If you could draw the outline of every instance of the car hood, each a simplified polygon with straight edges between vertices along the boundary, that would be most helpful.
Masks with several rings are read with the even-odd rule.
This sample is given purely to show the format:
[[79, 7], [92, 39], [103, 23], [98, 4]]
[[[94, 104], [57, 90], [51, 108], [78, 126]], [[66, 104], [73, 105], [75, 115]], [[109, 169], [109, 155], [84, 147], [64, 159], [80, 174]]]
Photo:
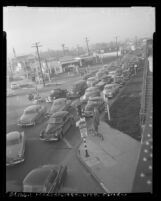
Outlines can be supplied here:
[[20, 117], [20, 121], [29, 122], [27, 121], [31, 121], [38, 115], [36, 114], [24, 114]]
[[20, 144], [18, 145], [7, 146], [6, 153], [6, 160], [9, 161], [17, 158], [19, 153], [21, 149], [21, 145]]

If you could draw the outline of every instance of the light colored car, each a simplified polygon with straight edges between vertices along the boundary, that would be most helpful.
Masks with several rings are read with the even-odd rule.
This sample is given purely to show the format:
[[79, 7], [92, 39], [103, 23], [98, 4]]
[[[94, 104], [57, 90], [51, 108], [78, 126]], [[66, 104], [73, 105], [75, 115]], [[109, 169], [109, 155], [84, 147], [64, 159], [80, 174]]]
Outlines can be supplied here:
[[7, 137], [6, 144], [6, 164], [7, 166], [14, 165], [20, 163], [24, 161], [25, 144], [25, 141], [24, 132], [13, 131], [13, 132], [8, 133], [6, 137]]
[[18, 121], [18, 125], [21, 126], [28, 126], [32, 125], [34, 126], [41, 117], [45, 117], [46, 111], [46, 107], [41, 105], [32, 105], [28, 107], [24, 110], [24, 111], [22, 115]]
[[73, 115], [66, 111], [61, 111], [53, 114], [50, 118], [48, 122], [45, 130], [42, 130], [41, 134], [40, 132], [40, 138], [41, 140], [50, 141], [57, 141], [62, 139], [63, 137], [74, 124], [75, 124], [74, 121]]
[[111, 98], [118, 93], [120, 86], [119, 84], [108, 84], [106, 85], [105, 86], [103, 92], [105, 94], [110, 98]]
[[96, 78], [95, 77], [91, 77], [87, 79], [87, 83], [88, 87], [92, 87], [93, 86], [98, 82]]
[[71, 105], [72, 101], [65, 98], [61, 98], [54, 100], [54, 101], [50, 109], [47, 113], [47, 116], [50, 116], [55, 113], [61, 111], [70, 111], [71, 107], [72, 107]]
[[8, 88], [7, 91], [7, 97], [14, 96], [16, 95], [15, 91], [11, 89]]
[[24, 179], [23, 182], [23, 192], [44, 193], [57, 193], [61, 187], [65, 180], [67, 175], [67, 166], [63, 165], [58, 165], [50, 164], [48, 165], [44, 165], [35, 169], [31, 170]]
[[104, 111], [105, 107], [105, 104], [103, 98], [99, 96], [100, 97], [93, 97], [89, 98], [89, 99], [86, 106], [85, 105], [85, 109], [84, 112], [85, 116], [90, 117], [88, 116], [93, 116], [94, 112], [94, 110], [95, 106], [98, 110], [100, 112]]
[[19, 84], [17, 83], [11, 83], [11, 89], [18, 89], [19, 88]]

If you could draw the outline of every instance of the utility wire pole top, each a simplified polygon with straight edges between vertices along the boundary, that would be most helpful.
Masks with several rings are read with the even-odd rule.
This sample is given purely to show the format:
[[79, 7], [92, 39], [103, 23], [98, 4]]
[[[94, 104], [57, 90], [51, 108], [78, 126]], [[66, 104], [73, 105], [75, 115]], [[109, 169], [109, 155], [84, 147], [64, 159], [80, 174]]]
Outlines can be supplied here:
[[41, 42], [36, 42], [34, 43], [36, 44], [31, 47], [36, 47], [38, 58], [41, 72], [43, 82], [43, 86], [45, 86], [45, 83], [43, 73], [40, 59], [39, 50], [38, 48], [43, 46], [38, 44]]

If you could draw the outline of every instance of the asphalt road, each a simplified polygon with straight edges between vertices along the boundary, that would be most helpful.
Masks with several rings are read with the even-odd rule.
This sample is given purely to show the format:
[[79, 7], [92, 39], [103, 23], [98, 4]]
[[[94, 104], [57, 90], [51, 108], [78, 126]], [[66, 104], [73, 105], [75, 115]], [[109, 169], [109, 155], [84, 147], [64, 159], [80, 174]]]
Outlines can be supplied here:
[[[41, 165], [48, 164], [56, 164], [63, 163], [67, 164], [68, 168], [68, 175], [66, 179], [65, 183], [60, 192], [77, 193], [104, 193], [103, 189], [99, 185], [87, 171], [82, 165], [79, 161], [76, 156], [76, 151], [81, 141], [79, 130], [76, 128], [71, 128], [67, 134], [62, 141], [58, 142], [48, 142], [40, 141], [39, 136], [40, 131], [45, 127], [46, 123], [46, 119], [41, 119], [39, 123], [35, 127], [31, 127], [21, 128], [16, 125], [18, 119], [26, 106], [31, 105], [31, 103], [27, 100], [26, 96], [16, 96], [7, 98], [7, 133], [16, 130], [25, 132], [26, 140], [25, 161], [21, 164], [6, 168], [6, 182], [15, 181], [16, 183], [21, 185], [22, 182], [27, 173], [33, 169]], [[70, 86], [73, 81], [71, 78], [68, 83], [66, 82], [64, 86]], [[43, 93], [44, 97], [48, 93]], [[9, 189], [8, 185], [6, 190]]]

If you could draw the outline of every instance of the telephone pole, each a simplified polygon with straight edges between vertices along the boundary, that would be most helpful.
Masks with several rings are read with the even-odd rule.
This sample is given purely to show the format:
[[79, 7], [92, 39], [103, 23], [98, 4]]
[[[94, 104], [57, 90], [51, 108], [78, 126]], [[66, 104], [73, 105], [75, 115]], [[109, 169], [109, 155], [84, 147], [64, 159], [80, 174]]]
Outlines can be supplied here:
[[36, 44], [31, 47], [36, 47], [38, 58], [41, 72], [43, 82], [43, 86], [45, 86], [45, 83], [43, 73], [40, 59], [39, 52], [38, 48], [42, 46], [38, 44], [40, 43], [39, 42], [35, 42], [35, 43]]
[[65, 55], [65, 44], [62, 44], [63, 52], [64, 57]]
[[87, 47], [88, 53], [89, 56], [90, 54], [90, 52], [88, 43], [89, 41], [87, 37], [85, 38]]
[[116, 35], [115, 39], [116, 37], [116, 42], [117, 54], [117, 59], [118, 57], [118, 48], [117, 39], [118, 37]]

